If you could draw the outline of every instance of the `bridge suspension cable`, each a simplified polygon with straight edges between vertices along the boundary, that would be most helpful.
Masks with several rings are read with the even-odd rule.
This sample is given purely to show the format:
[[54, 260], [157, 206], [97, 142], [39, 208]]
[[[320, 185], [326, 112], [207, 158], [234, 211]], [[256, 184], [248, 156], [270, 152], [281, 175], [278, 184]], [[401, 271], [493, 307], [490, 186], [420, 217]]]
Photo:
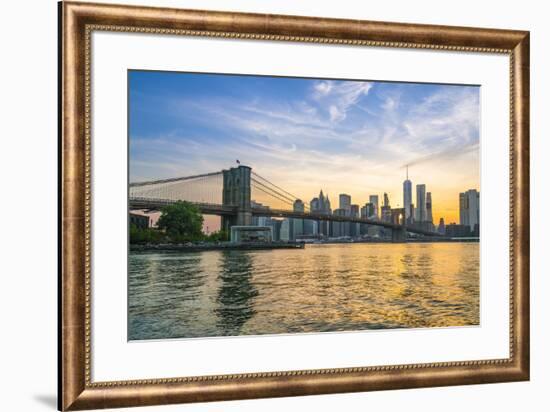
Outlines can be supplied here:
[[[272, 192], [268, 190], [266, 190], [259, 186], [252, 187], [256, 190], [258, 190], [263, 193], [274, 198], [282, 203], [286, 206], [290, 206], [293, 207], [294, 203], [293, 201], [290, 201], [286, 199], [278, 197], [277, 195]], [[265, 206], [274, 206], [270, 204]]]
[[277, 185], [273, 183], [269, 180], [258, 174], [252, 171], [251, 174], [265, 182], [270, 185], [289, 196], [293, 199], [296, 200], [296, 199], [300, 199], [299, 197], [289, 192]]
[[129, 186], [132, 187], [146, 186], [160, 184], [177, 182], [196, 179], [213, 176], [220, 175], [222, 174], [222, 170], [217, 172], [214, 172], [196, 175], [182, 177], [163, 179], [154, 180], [150, 181], [134, 182], [129, 183]]
[[[184, 200], [189, 202], [215, 204], [221, 205], [223, 201], [223, 171], [214, 172], [181, 177], [129, 183], [129, 193], [130, 199], [138, 200], [165, 201], [173, 201]], [[251, 200], [261, 203], [268, 207], [293, 210], [298, 197], [253, 171], [250, 176], [251, 192]], [[309, 211], [308, 205], [304, 203], [304, 211]]]
[[278, 197], [280, 200], [290, 202], [292, 205], [296, 199], [295, 198], [291, 198], [274, 190], [261, 182], [253, 178], [251, 178], [251, 182], [253, 185], [255, 184], [259, 186], [258, 189], [261, 187], [268, 192], [274, 196]]
[[[293, 207], [295, 201], [300, 199], [299, 197], [289, 192], [260, 175], [252, 171], [252, 177], [251, 179], [253, 183], [256, 183], [256, 189], [263, 191], [258, 185], [270, 192], [271, 193], [267, 193], [272, 196], [285, 203], [289, 204]], [[310, 207], [305, 202], [304, 207], [307, 211]]]
[[138, 184], [129, 184], [129, 197], [132, 199], [145, 199], [171, 201], [185, 200], [190, 202], [214, 204], [222, 204], [222, 194], [223, 180], [221, 172], [217, 172], [178, 178], [157, 180], [148, 182], [141, 182]]

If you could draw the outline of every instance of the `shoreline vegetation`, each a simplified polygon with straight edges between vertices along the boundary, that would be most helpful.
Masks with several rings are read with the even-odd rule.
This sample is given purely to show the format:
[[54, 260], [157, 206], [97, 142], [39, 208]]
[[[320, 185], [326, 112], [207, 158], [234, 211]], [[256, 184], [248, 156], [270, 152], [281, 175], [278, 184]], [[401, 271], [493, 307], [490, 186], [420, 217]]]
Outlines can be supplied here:
[[208, 234], [202, 233], [202, 228], [204, 219], [198, 208], [194, 205], [185, 201], [179, 201], [171, 205], [165, 206], [161, 211], [161, 215], [157, 224], [158, 228], [145, 227], [139, 227], [131, 223], [129, 230], [129, 240], [131, 245], [144, 244], [177, 244], [205, 242], [216, 243], [229, 241], [229, 233], [223, 230]]

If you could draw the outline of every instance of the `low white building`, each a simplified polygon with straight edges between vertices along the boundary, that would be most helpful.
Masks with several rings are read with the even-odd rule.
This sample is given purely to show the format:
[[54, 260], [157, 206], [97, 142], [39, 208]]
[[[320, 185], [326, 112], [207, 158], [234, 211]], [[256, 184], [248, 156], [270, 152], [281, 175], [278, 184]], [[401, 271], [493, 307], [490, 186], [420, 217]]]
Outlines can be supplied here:
[[273, 228], [270, 226], [231, 226], [230, 238], [231, 242], [236, 243], [247, 243], [262, 242], [267, 243], [272, 242], [273, 236]]

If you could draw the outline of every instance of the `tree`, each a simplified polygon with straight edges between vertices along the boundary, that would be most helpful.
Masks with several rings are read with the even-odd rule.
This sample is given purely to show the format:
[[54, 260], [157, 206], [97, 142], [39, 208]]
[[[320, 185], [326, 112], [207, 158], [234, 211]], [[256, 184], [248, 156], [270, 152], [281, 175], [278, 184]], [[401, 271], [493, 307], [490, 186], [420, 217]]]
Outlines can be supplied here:
[[229, 239], [229, 234], [227, 231], [223, 230], [219, 230], [219, 231], [214, 232], [207, 236], [206, 240], [214, 242], [228, 241]]
[[158, 227], [165, 230], [170, 237], [180, 240], [194, 240], [202, 237], [202, 233], [203, 217], [198, 208], [190, 203], [185, 201], [178, 201], [175, 203], [165, 207], [161, 210], [161, 216], [158, 221]]
[[130, 244], [137, 244], [158, 243], [162, 241], [164, 234], [154, 229], [150, 228], [139, 228], [134, 224], [130, 224]]

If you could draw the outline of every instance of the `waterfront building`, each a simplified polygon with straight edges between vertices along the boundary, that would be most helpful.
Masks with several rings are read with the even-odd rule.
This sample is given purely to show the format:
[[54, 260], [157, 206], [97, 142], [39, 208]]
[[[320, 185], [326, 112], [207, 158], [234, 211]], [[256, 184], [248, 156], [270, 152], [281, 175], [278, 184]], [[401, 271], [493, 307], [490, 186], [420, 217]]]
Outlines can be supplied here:
[[[350, 226], [350, 236], [355, 237], [360, 235], [360, 223], [351, 223]], [[351, 204], [351, 216], [357, 218], [361, 217], [360, 216], [360, 212], [359, 205], [355, 204]]]
[[373, 203], [374, 213], [373, 215], [375, 219], [378, 219], [379, 215], [379, 199], [378, 195], [370, 195], [369, 198], [369, 203]]
[[480, 222], [479, 217], [479, 210], [480, 206], [479, 199], [479, 193], [476, 189], [471, 189], [467, 191], [459, 194], [460, 222], [461, 225], [468, 225], [471, 231], [474, 231], [476, 225], [479, 225]]
[[453, 237], [470, 237], [471, 235], [470, 225], [465, 225], [453, 223], [450, 224], [445, 227], [445, 232], [446, 236]]
[[252, 225], [255, 226], [270, 226], [271, 224], [271, 217], [261, 216], [253, 216], [252, 219]]
[[424, 222], [427, 220], [426, 201], [426, 184], [416, 184], [416, 213], [415, 220], [419, 222]]
[[304, 234], [304, 220], [302, 219], [292, 219], [292, 233], [291, 240], [295, 240], [300, 237]]
[[283, 219], [281, 224], [280, 233], [280, 240], [283, 241], [291, 241], [292, 239], [292, 234], [293, 230], [292, 226], [292, 219]]
[[[331, 227], [331, 236], [334, 237], [339, 237], [348, 236], [346, 233], [346, 228], [349, 227], [349, 222], [343, 222], [333, 221]], [[346, 210], [344, 209], [339, 208], [335, 210], [334, 210], [333, 214], [336, 216], [347, 216]]]
[[280, 241], [281, 239], [281, 231], [283, 220], [277, 219], [268, 219], [270, 220], [266, 221], [266, 226], [268, 226], [272, 228], [272, 240], [275, 241]]
[[412, 183], [408, 177], [408, 167], [407, 165], [406, 179], [403, 183], [403, 206], [405, 210], [405, 216], [407, 224], [413, 223], [414, 218], [411, 213], [412, 199]]
[[306, 235], [316, 235], [317, 233], [317, 222], [313, 220], [309, 219], [304, 219], [303, 224], [303, 234]]
[[273, 237], [272, 234], [272, 227], [260, 226], [235, 226], [235, 225], [231, 227], [230, 234], [230, 241], [233, 243], [270, 243]]

